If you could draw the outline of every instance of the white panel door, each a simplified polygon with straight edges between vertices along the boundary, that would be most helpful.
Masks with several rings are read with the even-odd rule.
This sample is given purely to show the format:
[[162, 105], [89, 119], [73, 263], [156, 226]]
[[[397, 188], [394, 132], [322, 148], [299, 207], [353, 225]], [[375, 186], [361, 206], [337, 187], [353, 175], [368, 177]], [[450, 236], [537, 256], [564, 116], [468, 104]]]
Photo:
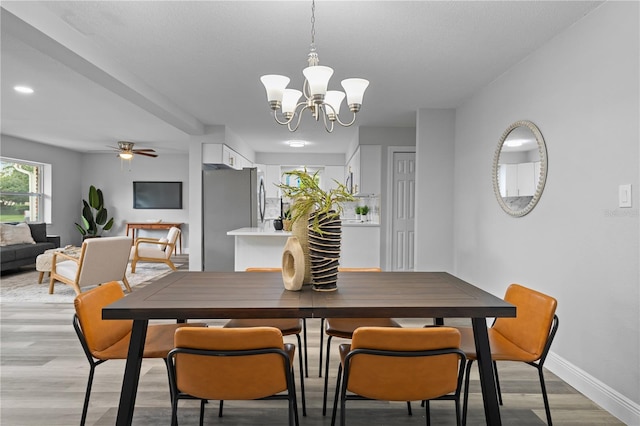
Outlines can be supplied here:
[[397, 152], [393, 154], [393, 191], [392, 198], [393, 202], [392, 209], [392, 257], [391, 266], [393, 271], [414, 271], [414, 265], [415, 208], [415, 153]]

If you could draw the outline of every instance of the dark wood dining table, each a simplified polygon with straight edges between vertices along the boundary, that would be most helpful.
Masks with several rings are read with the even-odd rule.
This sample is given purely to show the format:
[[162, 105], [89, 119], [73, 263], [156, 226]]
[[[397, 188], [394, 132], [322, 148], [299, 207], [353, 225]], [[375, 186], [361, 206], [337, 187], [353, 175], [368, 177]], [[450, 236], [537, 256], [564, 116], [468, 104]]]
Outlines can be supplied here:
[[516, 307], [450, 274], [442, 272], [384, 272], [340, 273], [338, 281], [338, 290], [333, 292], [317, 292], [305, 285], [301, 291], [289, 291], [284, 289], [280, 272], [251, 273], [239, 272], [175, 272], [132, 293], [103, 309], [103, 319], [133, 319], [133, 327], [116, 422], [118, 426], [131, 425], [134, 409], [148, 320], [191, 320], [237, 318], [275, 318], [385, 317], [404, 318], [471, 318], [474, 332], [486, 420], [487, 425], [496, 426], [501, 424], [500, 415], [488, 339], [486, 318], [516, 316]]

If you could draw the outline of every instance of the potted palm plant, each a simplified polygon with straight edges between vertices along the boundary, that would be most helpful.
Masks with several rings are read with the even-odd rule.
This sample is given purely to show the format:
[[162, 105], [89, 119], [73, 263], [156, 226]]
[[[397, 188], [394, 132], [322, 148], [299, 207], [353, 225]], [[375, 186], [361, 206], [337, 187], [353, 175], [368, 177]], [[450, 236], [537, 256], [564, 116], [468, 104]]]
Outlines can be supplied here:
[[102, 191], [91, 184], [89, 191], [89, 201], [83, 199], [82, 220], [82, 224], [75, 223], [76, 229], [82, 234], [83, 238], [91, 238], [101, 236], [102, 231], [107, 231], [111, 229], [114, 223], [113, 217], [109, 218], [107, 210], [104, 206], [104, 199]]
[[[305, 262], [310, 269], [313, 288], [319, 291], [332, 291], [337, 289], [337, 275], [340, 253], [341, 231], [341, 222], [340, 215], [343, 211], [343, 203], [355, 200], [344, 184], [336, 181], [336, 187], [327, 191], [323, 190], [319, 185], [318, 172], [310, 174], [305, 170], [286, 171], [285, 175], [297, 178], [297, 185], [280, 184], [279, 187], [285, 196], [293, 200], [293, 204], [290, 208], [294, 236], [297, 229], [307, 234], [298, 237], [301, 242], [305, 256]], [[305, 236], [308, 242], [308, 247], [304, 244]], [[306, 221], [306, 230], [302, 225]]]

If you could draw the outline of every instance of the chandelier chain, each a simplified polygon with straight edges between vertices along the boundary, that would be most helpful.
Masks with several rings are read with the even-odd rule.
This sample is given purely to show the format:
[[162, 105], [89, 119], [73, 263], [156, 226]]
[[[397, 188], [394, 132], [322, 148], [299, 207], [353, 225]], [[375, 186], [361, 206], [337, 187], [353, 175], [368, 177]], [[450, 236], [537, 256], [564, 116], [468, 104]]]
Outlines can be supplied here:
[[312, 10], [311, 17], [311, 50], [315, 50], [315, 0], [313, 0], [312, 3], [312, 7], [311, 12]]

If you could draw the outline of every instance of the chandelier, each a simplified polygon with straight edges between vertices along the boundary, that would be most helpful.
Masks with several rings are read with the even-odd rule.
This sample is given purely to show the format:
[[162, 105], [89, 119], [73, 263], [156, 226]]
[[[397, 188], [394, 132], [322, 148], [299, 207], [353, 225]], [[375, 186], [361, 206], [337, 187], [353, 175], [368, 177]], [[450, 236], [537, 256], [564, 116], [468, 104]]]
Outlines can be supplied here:
[[[307, 68], [303, 69], [304, 80], [303, 91], [287, 88], [290, 78], [279, 75], [264, 75], [260, 79], [266, 89], [268, 102], [274, 114], [274, 118], [277, 123], [288, 126], [289, 131], [294, 132], [298, 129], [303, 112], [308, 109], [317, 122], [322, 118], [326, 132], [332, 132], [336, 122], [342, 126], [347, 127], [355, 123], [356, 113], [360, 110], [364, 93], [369, 84], [368, 80], [357, 78], [348, 78], [341, 82], [345, 91], [327, 90], [329, 80], [334, 72], [332, 68], [320, 65], [315, 45], [315, 0], [313, 0], [311, 12], [311, 42]], [[345, 97], [345, 92], [349, 110], [354, 114], [350, 122], [342, 122], [339, 116], [341, 103]], [[298, 102], [303, 94], [305, 99]], [[280, 108], [280, 118], [278, 113]]]

